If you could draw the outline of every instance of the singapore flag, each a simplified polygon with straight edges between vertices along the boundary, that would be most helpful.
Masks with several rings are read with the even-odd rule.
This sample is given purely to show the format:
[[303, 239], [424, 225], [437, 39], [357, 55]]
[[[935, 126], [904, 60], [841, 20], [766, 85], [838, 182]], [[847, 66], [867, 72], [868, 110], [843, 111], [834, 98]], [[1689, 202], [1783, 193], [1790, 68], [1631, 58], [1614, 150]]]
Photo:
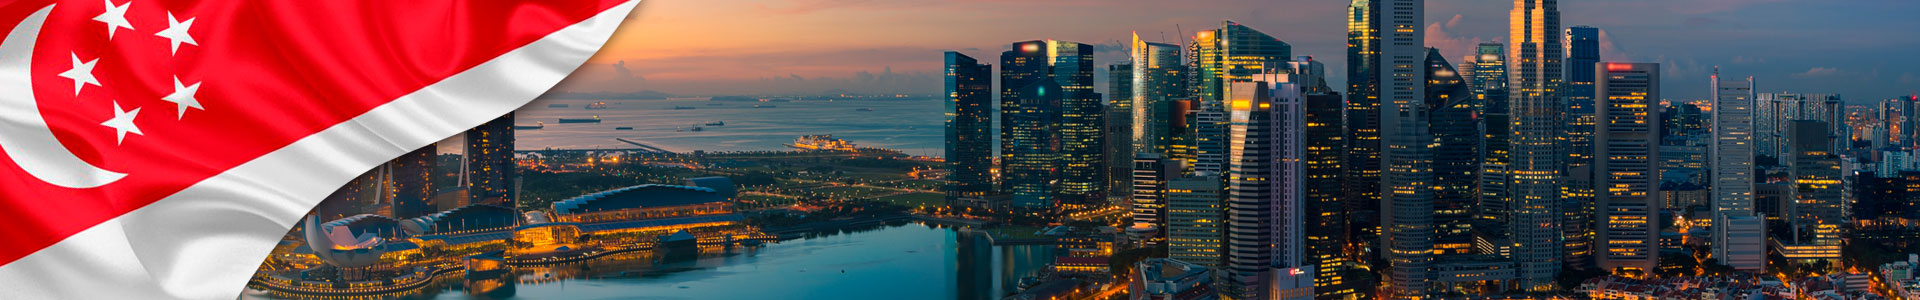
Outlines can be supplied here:
[[558, 82], [596, 52], [638, 3], [633, 0], [0, 0], [0, 159], [0, 299], [233, 299], [281, 236], [327, 194], [373, 166], [519, 108]]

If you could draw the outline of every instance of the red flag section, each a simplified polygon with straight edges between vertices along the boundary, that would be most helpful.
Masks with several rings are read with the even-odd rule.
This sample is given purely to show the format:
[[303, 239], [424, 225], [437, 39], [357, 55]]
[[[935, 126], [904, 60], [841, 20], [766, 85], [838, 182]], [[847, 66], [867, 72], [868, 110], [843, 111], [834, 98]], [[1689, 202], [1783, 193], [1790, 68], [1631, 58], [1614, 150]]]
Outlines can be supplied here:
[[[90, 165], [126, 176], [95, 187], [62, 187], [27, 171], [33, 165], [50, 163], [43, 159], [23, 160], [19, 154], [0, 152], [0, 265], [10, 263], [90, 227], [152, 203], [203, 180], [337, 124], [619, 5], [622, 1], [479, 1], [451, 0], [363, 1], [260, 1], [82, 0], [72, 1], [22, 1], [0, 4], [0, 32], [10, 31], [35, 12], [52, 7], [32, 51], [30, 74], [33, 98], [47, 129], [71, 155]], [[20, 46], [8, 40], [0, 48]]]

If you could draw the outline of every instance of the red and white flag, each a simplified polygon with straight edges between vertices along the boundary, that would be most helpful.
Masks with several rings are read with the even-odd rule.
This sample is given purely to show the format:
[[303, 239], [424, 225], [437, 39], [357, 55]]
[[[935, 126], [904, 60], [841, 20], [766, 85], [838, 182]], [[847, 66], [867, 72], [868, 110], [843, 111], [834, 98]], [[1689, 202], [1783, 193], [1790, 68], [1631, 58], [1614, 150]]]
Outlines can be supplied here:
[[281, 236], [325, 196], [365, 170], [516, 109], [544, 92], [596, 53], [639, 0], [308, 0], [0, 0], [0, 166], [0, 299], [233, 299]]

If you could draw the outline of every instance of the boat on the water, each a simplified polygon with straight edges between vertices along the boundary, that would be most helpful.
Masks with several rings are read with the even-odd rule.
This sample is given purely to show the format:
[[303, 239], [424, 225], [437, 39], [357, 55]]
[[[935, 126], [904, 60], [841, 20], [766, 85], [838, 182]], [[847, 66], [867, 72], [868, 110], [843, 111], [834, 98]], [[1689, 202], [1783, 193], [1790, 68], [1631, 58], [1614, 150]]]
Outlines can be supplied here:
[[860, 109], [856, 109], [856, 111], [860, 111], [865, 112], [873, 111], [873, 109], [869, 108], [858, 108]]
[[515, 125], [513, 129], [520, 130], [538, 130], [544, 128], [544, 122], [537, 122], [537, 125]]
[[631, 130], [634, 128], [632, 127], [616, 127], [615, 130]]
[[778, 106], [772, 105], [755, 105], [754, 108], [774, 108]]
[[601, 119], [597, 116], [593, 116], [592, 118], [562, 118], [558, 119], [558, 122], [563, 124], [576, 123], [600, 123]]
[[607, 109], [607, 102], [596, 102], [586, 106], [585, 109], [592, 110], [596, 110]]
[[858, 150], [856, 145], [848, 141], [834, 138], [830, 135], [806, 135], [798, 138], [791, 144], [787, 144], [787, 146], [799, 149], [808, 150], [837, 151], [853, 151]]
[[723, 126], [726, 124], [722, 121], [712, 121], [714, 122], [709, 122], [704, 125], [711, 126]]
[[698, 107], [688, 106], [676, 106], [672, 109], [679, 110], [688, 110], [695, 109]]
[[546, 107], [553, 108], [565, 108], [570, 106], [567, 104], [550, 104]]
[[703, 128], [698, 126], [695, 126], [691, 128], [691, 131], [698, 132], [703, 130]]

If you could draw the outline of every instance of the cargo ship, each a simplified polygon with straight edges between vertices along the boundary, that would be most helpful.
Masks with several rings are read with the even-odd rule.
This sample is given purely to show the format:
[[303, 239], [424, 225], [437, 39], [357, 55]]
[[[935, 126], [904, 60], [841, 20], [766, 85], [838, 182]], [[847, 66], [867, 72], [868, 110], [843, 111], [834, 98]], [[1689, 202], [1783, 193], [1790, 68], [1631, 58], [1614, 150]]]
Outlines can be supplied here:
[[569, 106], [568, 104], [550, 104], [546, 107], [553, 108], [565, 108]]
[[562, 124], [577, 123], [600, 123], [601, 119], [597, 116], [593, 116], [592, 118], [561, 118], [557, 121]]
[[585, 107], [585, 109], [590, 110], [598, 110], [607, 109], [607, 102], [596, 102], [590, 104]]
[[726, 124], [722, 121], [712, 121], [714, 122], [709, 122], [704, 125], [711, 126], [723, 126]]
[[537, 122], [537, 125], [515, 125], [513, 129], [520, 130], [538, 130], [544, 128], [544, 122]]
[[688, 110], [695, 109], [698, 107], [688, 106], [676, 106], [672, 109], [679, 110]]
[[755, 105], [754, 108], [775, 108], [778, 106], [772, 105]]
[[787, 146], [799, 149], [808, 150], [838, 151], [854, 151], [858, 150], [856, 145], [848, 141], [834, 138], [830, 135], [806, 135], [798, 138], [791, 144], [787, 144]]

